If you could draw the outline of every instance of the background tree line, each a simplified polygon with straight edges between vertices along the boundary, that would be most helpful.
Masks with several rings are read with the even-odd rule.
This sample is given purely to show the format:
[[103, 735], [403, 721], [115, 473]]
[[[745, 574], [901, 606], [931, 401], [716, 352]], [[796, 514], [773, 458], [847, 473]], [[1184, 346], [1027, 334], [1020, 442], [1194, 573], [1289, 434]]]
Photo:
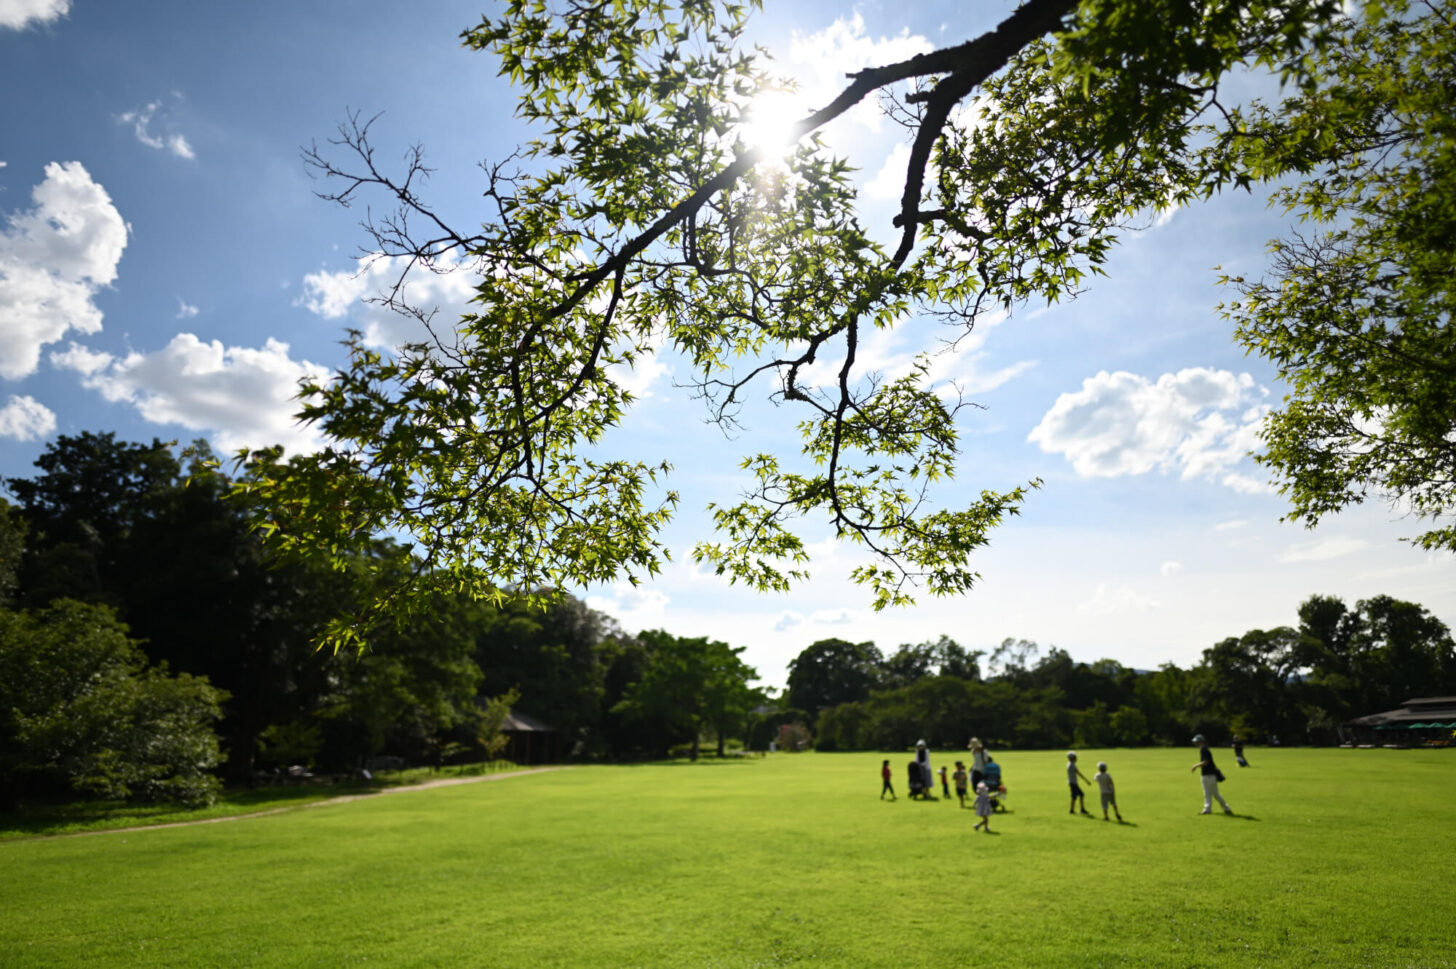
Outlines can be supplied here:
[[630, 637], [609, 617], [568, 596], [546, 606], [509, 599], [499, 604], [436, 591], [432, 607], [377, 633], [366, 653], [321, 651], [314, 645], [326, 622], [358, 604], [374, 582], [399, 583], [417, 564], [406, 547], [376, 540], [351, 569], [274, 555], [254, 530], [247, 507], [227, 499], [228, 480], [199, 472], [205, 451], [183, 464], [167, 445], [119, 442], [109, 434], [58, 438], [37, 462], [38, 475], [4, 482], [17, 506], [0, 505], [0, 779], [8, 801], [40, 795], [207, 801], [224, 782], [247, 785], [297, 763], [328, 773], [355, 770], [384, 753], [417, 765], [486, 759], [500, 751], [500, 719], [512, 706], [557, 730], [560, 757], [633, 760], [696, 753], [705, 738], [722, 754], [731, 740], [762, 750], [788, 725], [805, 724], [820, 750], [894, 749], [924, 738], [936, 746], [960, 746], [972, 732], [1001, 747], [1182, 743], [1191, 732], [1329, 743], [1342, 719], [1396, 705], [1411, 695], [1456, 692], [1456, 659], [1447, 627], [1419, 606], [1381, 596], [1348, 605], [1317, 595], [1300, 606], [1297, 626], [1254, 631], [1216, 643], [1192, 669], [1133, 670], [1111, 660], [1077, 663], [1064, 651], [1010, 638], [992, 651], [968, 650], [947, 637], [882, 653], [874, 644], [831, 639], [812, 644], [792, 662], [786, 692], [777, 701], [751, 686], [758, 676], [726, 642], [650, 630]]
[[226, 497], [232, 482], [203, 468], [212, 455], [199, 447], [185, 463], [163, 442], [126, 443], [107, 433], [58, 438], [37, 461], [38, 475], [3, 482], [17, 506], [0, 505], [0, 784], [12, 803], [25, 796], [71, 794], [206, 801], [223, 781], [245, 785], [295, 764], [330, 772], [354, 771], [384, 753], [417, 765], [484, 759], [499, 750], [498, 723], [510, 705], [558, 730], [563, 754], [591, 758], [658, 757], [681, 745], [695, 755], [699, 737], [742, 737], [749, 712], [763, 700], [750, 686], [756, 675], [725, 642], [652, 632], [629, 637], [608, 617], [567, 596], [543, 607], [507, 599], [500, 605], [436, 591], [429, 608], [376, 632], [366, 652], [319, 650], [316, 642], [326, 623], [419, 567], [407, 548], [388, 540], [373, 541], [342, 568], [319, 559], [279, 557], [267, 548], [247, 507]]
[[[1196, 731], [1220, 742], [1236, 735], [1257, 743], [1276, 736], [1286, 743], [1334, 743], [1339, 723], [1357, 716], [1395, 707], [1411, 697], [1456, 693], [1456, 655], [1448, 628], [1421, 606], [1380, 595], [1349, 606], [1337, 598], [1316, 595], [1298, 607], [1298, 624], [1226, 638], [1202, 652], [1202, 661], [1186, 670], [1169, 663], [1151, 671], [1136, 670], [1109, 659], [1082, 664], [1055, 646], [1045, 651], [1025, 640], [1008, 639], [990, 653], [967, 650], [945, 636], [935, 643], [905, 644], [887, 657], [873, 643], [828, 639], [809, 646], [790, 665], [784, 715], [812, 725], [819, 750], [901, 749], [923, 738], [934, 747], [960, 747], [974, 734], [999, 747], [1116, 746], [1184, 743]], [[996, 673], [983, 676], [982, 661]]]

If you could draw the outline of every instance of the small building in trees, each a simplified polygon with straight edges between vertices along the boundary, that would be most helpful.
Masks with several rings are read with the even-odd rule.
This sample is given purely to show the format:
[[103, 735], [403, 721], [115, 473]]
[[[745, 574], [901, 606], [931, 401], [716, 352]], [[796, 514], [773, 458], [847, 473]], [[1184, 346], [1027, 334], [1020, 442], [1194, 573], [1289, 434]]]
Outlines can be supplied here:
[[521, 712], [512, 709], [502, 724], [501, 731], [509, 739], [502, 754], [504, 758], [518, 765], [524, 765], [556, 762], [562, 760], [560, 733], [552, 727]]
[[1367, 747], [1382, 746], [1453, 746], [1453, 737], [1456, 733], [1456, 696], [1412, 698], [1396, 709], [1368, 715], [1345, 722], [1340, 728], [1342, 745]]

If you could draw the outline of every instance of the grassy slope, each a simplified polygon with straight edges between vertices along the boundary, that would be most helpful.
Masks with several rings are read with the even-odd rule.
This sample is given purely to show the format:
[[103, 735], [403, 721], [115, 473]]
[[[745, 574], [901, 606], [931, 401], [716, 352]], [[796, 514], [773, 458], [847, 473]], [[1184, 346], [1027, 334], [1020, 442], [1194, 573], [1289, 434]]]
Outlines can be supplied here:
[[[1106, 751], [1127, 825], [1067, 816], [1061, 753], [1009, 752], [1002, 759], [1013, 813], [996, 816], [994, 836], [972, 832], [973, 814], [945, 801], [880, 803], [877, 755], [779, 755], [763, 761], [582, 769], [396, 795], [227, 824], [0, 844], [0, 966], [767, 966], [805, 963], [820, 966], [1356, 966], [1456, 967], [1456, 903], [1450, 890], [1456, 761], [1448, 751], [1251, 750], [1252, 768], [1232, 771], [1225, 793], [1241, 817], [1195, 817], [1202, 803], [1191, 750]], [[905, 754], [895, 754], [895, 784], [902, 789]]]

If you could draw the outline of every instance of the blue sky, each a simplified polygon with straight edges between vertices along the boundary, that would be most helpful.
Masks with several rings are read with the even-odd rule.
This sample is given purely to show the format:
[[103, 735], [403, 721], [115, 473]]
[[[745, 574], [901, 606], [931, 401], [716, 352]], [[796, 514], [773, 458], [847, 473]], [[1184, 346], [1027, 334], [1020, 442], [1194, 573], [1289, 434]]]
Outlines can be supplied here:
[[[478, 21], [480, 3], [211, 3], [0, 0], [0, 476], [23, 476], [56, 435], [109, 430], [128, 440], [209, 438], [220, 450], [279, 442], [308, 448], [310, 435], [292, 422], [290, 396], [299, 376], [340, 365], [343, 327], [360, 326], [385, 345], [406, 331], [363, 301], [384, 280], [383, 267], [359, 274], [360, 214], [317, 200], [299, 149], [328, 139], [350, 110], [383, 114], [374, 131], [381, 159], [390, 163], [419, 141], [436, 171], [426, 195], [461, 226], [481, 219], [479, 160], [503, 158], [526, 133], [513, 118], [514, 96], [487, 56], [461, 50], [457, 34]], [[1293, 622], [1298, 603], [1315, 592], [1356, 599], [1384, 593], [1419, 602], [1456, 625], [1456, 561], [1401, 544], [1414, 524], [1376, 502], [1309, 530], [1278, 522], [1285, 506], [1246, 454], [1260, 413], [1283, 395], [1267, 367], [1232, 344], [1213, 267], [1258, 274], [1265, 242], [1288, 226], [1259, 196], [1236, 195], [1159, 217], [1120, 246], [1103, 278], [1077, 301], [980, 326], [958, 353], [937, 359], [937, 373], [964, 385], [984, 408], [965, 414], [963, 466], [945, 501], [1042, 478], [1044, 485], [980, 556], [981, 585], [968, 596], [875, 615], [846, 576], [856, 559], [811, 526], [814, 579], [787, 595], [752, 595], [694, 567], [687, 552], [704, 531], [703, 505], [738, 493], [737, 457], [768, 445], [793, 448], [779, 412], [754, 408], [747, 434], [725, 440], [673, 381], [687, 373], [668, 356], [630, 375], [643, 399], [608, 448], [672, 460], [682, 509], [669, 535], [676, 557], [657, 582], [577, 591], [632, 630], [657, 627], [741, 644], [768, 684], [782, 684], [785, 664], [811, 641], [831, 636], [873, 640], [884, 649], [948, 634], [970, 648], [989, 649], [1008, 635], [1062, 647], [1081, 660], [1111, 657], [1133, 666], [1186, 665], [1221, 637]], [[823, 103], [848, 71], [965, 39], [1004, 12], [1000, 4], [769, 3], [754, 28], [802, 91], [789, 113]], [[827, 133], [859, 167], [866, 219], [887, 229], [897, 130], [865, 105]], [[872, 348], [879, 369], [901, 367], [928, 331], [912, 321]], [[464, 276], [441, 276], [414, 295], [449, 312], [470, 290]]]

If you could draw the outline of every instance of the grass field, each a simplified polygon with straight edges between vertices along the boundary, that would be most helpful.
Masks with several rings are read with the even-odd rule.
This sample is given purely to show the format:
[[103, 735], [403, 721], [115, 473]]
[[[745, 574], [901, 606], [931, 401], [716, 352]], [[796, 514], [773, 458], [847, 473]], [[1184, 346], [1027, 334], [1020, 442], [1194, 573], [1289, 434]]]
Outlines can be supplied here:
[[1239, 816], [1197, 816], [1201, 798], [1191, 750], [1083, 751], [1084, 771], [1108, 759], [1127, 825], [1067, 815], [1062, 752], [1005, 752], [1009, 813], [995, 816], [992, 835], [973, 832], [974, 815], [950, 802], [879, 801], [878, 763], [890, 756], [901, 795], [907, 755], [780, 755], [758, 760], [584, 768], [395, 794], [220, 824], [0, 843], [0, 967], [248, 966], [599, 967], [1298, 966], [1456, 967], [1456, 752], [1251, 749], [1252, 768], [1231, 770], [1224, 792]]

